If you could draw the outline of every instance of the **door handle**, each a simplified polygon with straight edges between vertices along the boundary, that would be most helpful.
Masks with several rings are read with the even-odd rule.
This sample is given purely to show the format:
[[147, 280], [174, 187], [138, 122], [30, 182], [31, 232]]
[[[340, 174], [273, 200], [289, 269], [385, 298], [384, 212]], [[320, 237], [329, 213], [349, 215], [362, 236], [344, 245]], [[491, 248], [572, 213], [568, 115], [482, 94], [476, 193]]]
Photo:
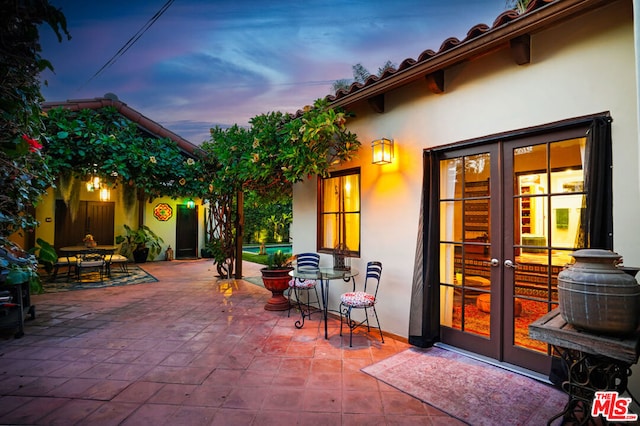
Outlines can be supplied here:
[[500, 261], [498, 259], [494, 258], [493, 257], [490, 261], [490, 265], [493, 267], [496, 267], [500, 265]]
[[506, 267], [516, 269], [517, 267], [517, 265], [512, 261], [508, 259], [504, 261], [504, 264]]

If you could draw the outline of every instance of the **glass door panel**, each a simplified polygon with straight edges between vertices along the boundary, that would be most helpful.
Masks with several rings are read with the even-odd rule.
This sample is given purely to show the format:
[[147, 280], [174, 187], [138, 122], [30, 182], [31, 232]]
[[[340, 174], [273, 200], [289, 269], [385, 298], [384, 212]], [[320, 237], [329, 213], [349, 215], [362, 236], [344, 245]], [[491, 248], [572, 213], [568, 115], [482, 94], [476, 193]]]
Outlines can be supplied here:
[[584, 246], [582, 235], [586, 195], [584, 189], [585, 128], [576, 127], [563, 131], [450, 150], [441, 154], [439, 165], [439, 206], [435, 214], [439, 214], [440, 338], [445, 343], [499, 360], [547, 374], [551, 359], [548, 344], [529, 338], [528, 325], [558, 306], [557, 276], [565, 264], [572, 261], [571, 252]]
[[440, 162], [440, 269], [441, 301], [440, 306], [441, 326], [484, 342], [485, 348], [492, 335], [492, 318], [500, 319], [491, 309], [491, 268], [489, 259], [491, 227], [491, 153], [485, 152], [445, 159]]
[[[515, 268], [505, 268], [505, 309], [512, 308], [514, 313], [510, 324], [505, 324], [506, 343], [517, 350], [505, 349], [505, 359], [509, 360], [510, 353], [519, 357], [517, 349], [536, 352], [546, 355], [550, 352], [547, 344], [528, 338], [528, 325], [557, 306], [557, 275], [566, 263], [571, 261], [570, 253], [579, 246], [578, 239], [583, 199], [583, 171], [582, 162], [586, 140], [583, 138], [537, 144], [530, 146], [512, 146], [510, 150], [512, 161], [512, 181], [513, 241], [505, 244], [512, 247], [512, 257], [506, 254], [506, 258], [514, 260]], [[509, 212], [505, 212], [505, 218], [509, 217]]]

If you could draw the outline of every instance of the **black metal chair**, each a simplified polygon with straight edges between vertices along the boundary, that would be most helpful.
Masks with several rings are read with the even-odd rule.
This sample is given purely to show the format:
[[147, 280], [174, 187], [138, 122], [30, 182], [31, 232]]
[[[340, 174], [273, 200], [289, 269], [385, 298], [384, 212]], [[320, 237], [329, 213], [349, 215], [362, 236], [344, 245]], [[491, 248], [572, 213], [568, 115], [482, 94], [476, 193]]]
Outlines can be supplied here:
[[[316, 298], [315, 303], [320, 311], [320, 301], [317, 290], [317, 281], [313, 279], [308, 279], [292, 278], [289, 282], [289, 298], [291, 303], [291, 293], [293, 292], [295, 298], [295, 302], [304, 318], [305, 315], [303, 308], [306, 308], [308, 318], [310, 319], [311, 311], [311, 302], [309, 296], [309, 291], [314, 290]], [[320, 256], [316, 253], [300, 253], [295, 256], [296, 268], [299, 270], [306, 270], [313, 271], [319, 269]], [[301, 292], [306, 292], [306, 304], [301, 302]], [[292, 305], [290, 302], [289, 307], [288, 315], [289, 317]]]
[[54, 281], [57, 279], [58, 273], [60, 268], [67, 268], [67, 281], [69, 281], [72, 270], [74, 270], [77, 260], [75, 256], [67, 256], [63, 255], [63, 256], [58, 257], [58, 259], [54, 265], [51, 276], [51, 280]]
[[81, 279], [83, 270], [93, 270], [99, 272], [100, 282], [102, 282], [104, 278], [104, 274], [108, 272], [105, 257], [102, 253], [87, 253], [85, 254], [79, 254], [76, 256], [77, 260], [75, 267], [76, 267], [76, 278], [79, 282]]
[[128, 258], [118, 253], [110, 254], [105, 255], [105, 259], [107, 271], [107, 276], [111, 278], [112, 266], [118, 266], [120, 271], [120, 272], [124, 273], [128, 275], [129, 274], [128, 267]]
[[[377, 313], [375, 307], [382, 269], [382, 264], [378, 261], [372, 261], [367, 263], [367, 268], [363, 291], [356, 291], [354, 282], [354, 288], [352, 292], [345, 293], [341, 295], [340, 309], [340, 336], [342, 336], [343, 316], [344, 315], [346, 324], [349, 328], [350, 334], [350, 348], [352, 344], [353, 331], [357, 328], [363, 325], [367, 326], [368, 333], [371, 327], [369, 323], [368, 309], [372, 309], [377, 323], [377, 327], [380, 333], [382, 343], [384, 343], [384, 339]], [[360, 309], [364, 310], [365, 319], [359, 322], [351, 319], [352, 309]], [[373, 283], [368, 287], [373, 292], [366, 292], [370, 279]], [[376, 286], [373, 290], [370, 286]]]

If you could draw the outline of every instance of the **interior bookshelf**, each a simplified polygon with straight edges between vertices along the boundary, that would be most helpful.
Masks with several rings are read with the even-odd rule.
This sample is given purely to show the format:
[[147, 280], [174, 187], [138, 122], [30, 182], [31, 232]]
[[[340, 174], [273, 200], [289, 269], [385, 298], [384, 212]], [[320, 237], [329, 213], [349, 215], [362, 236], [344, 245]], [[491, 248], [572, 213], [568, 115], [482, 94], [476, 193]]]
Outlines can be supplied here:
[[[464, 188], [464, 237], [465, 241], [487, 242], [489, 233], [489, 197], [490, 193], [489, 186], [489, 180], [484, 181], [470, 182], [466, 182]], [[484, 251], [484, 247], [477, 248]]]

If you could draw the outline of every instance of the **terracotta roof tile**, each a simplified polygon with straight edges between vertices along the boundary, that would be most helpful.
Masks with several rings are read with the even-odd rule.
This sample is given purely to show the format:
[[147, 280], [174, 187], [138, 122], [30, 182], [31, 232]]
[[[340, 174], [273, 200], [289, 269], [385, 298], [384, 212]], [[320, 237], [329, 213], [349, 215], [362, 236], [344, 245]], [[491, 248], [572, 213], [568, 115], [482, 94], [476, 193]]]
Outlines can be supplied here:
[[167, 138], [174, 141], [180, 149], [189, 154], [192, 155], [201, 148], [166, 128], [130, 107], [113, 95], [104, 95], [106, 97], [90, 99], [79, 99], [73, 100], [44, 102], [41, 108], [45, 111], [54, 108], [61, 107], [75, 111], [83, 109], [99, 109], [108, 106], [115, 107], [118, 112], [136, 124], [143, 130], [150, 134], [159, 138]]
[[[508, 34], [512, 26], [516, 29], [511, 36], [515, 37], [523, 34], [535, 27], [537, 19], [542, 19], [536, 15], [541, 9], [556, 3], [558, 8], [553, 13], [559, 15], [558, 19], [567, 18], [567, 13], [561, 11], [562, 8], [570, 9], [572, 14], [578, 11], [585, 11], [607, 3], [607, 0], [532, 0], [529, 4], [527, 9], [522, 15], [514, 10], [508, 10], [500, 14], [490, 27], [481, 23], [474, 26], [468, 31], [465, 40], [460, 40], [454, 37], [448, 38], [442, 43], [438, 51], [426, 50], [421, 53], [417, 59], [409, 58], [402, 61], [396, 69], [388, 69], [381, 77], [373, 76], [368, 78], [364, 84], [354, 83], [347, 89], [341, 89], [334, 95], [328, 95], [325, 99], [331, 103], [342, 105], [350, 103], [350, 99], [344, 99], [353, 97], [353, 101], [361, 100], [357, 93], [367, 89], [367, 96], [371, 96], [412, 81], [412, 78], [404, 78], [404, 74], [410, 73], [419, 67], [427, 69], [430, 62], [437, 62], [442, 57], [472, 43], [476, 43], [464, 57], [454, 59], [460, 61], [472, 57], [472, 53], [478, 54], [484, 50], [492, 48], [486, 43], [497, 43], [492, 37], [488, 37], [486, 42], [482, 43], [482, 37], [502, 31]], [[438, 69], [443, 69], [450, 66], [454, 58], [443, 64], [437, 63], [427, 72], [432, 72]], [[534, 23], [520, 26], [515, 24], [521, 20], [530, 20]], [[398, 83], [390, 83], [385, 89], [385, 82], [397, 79]], [[375, 86], [381, 86], [380, 90], [376, 92]], [[506, 43], [509, 39], [504, 39], [501, 43]], [[299, 116], [303, 111], [298, 111]]]

